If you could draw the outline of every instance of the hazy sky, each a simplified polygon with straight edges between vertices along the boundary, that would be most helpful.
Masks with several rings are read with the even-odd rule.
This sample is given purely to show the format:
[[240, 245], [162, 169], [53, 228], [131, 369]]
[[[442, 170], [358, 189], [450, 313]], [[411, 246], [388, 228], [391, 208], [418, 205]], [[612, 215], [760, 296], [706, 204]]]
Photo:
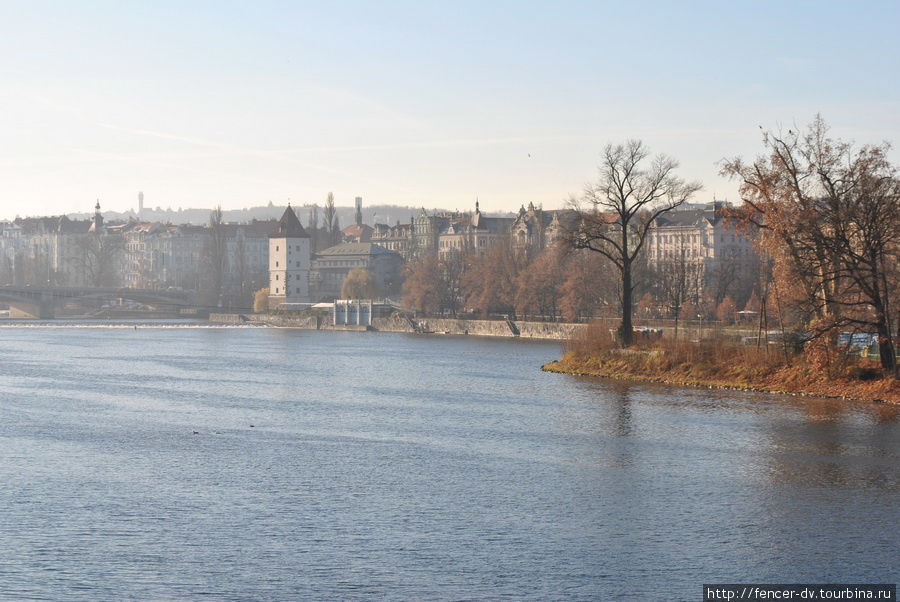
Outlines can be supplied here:
[[862, 142], [900, 141], [900, 2], [487, 2], [292, 2], [34, 1], [0, 3], [0, 217], [89, 211], [98, 197], [106, 210], [135, 208], [137, 191], [144, 190], [146, 206], [238, 208], [270, 202], [321, 202], [330, 190], [342, 206], [360, 194], [367, 202], [469, 208], [478, 196], [484, 210], [512, 209], [530, 201], [554, 208], [593, 177], [604, 144], [635, 137], [681, 161], [680, 175], [706, 185], [698, 200], [736, 196], [736, 185], [718, 177], [716, 162], [726, 155], [755, 155], [761, 149], [759, 126], [806, 124], [820, 111], [838, 136]]

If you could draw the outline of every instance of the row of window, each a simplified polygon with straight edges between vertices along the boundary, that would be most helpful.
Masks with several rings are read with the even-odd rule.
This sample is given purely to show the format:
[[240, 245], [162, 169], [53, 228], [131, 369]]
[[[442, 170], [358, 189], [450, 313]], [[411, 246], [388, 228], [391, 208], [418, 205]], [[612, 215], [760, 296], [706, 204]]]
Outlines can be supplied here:
[[[463, 247], [463, 241], [457, 240], [443, 240], [438, 243], [441, 248], [459, 248]], [[473, 246], [483, 247], [487, 245], [488, 240], [484, 238], [480, 238], [473, 241]]]
[[357, 267], [366, 267], [367, 263], [363, 260], [318, 260], [317, 263], [319, 266], [338, 267], [344, 266]]

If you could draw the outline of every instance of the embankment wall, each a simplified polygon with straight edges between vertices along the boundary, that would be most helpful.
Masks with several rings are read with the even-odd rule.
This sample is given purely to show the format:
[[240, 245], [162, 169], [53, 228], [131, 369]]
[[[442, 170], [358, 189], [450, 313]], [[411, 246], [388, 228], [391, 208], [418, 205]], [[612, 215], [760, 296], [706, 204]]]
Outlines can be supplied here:
[[[441, 318], [426, 318], [411, 320], [398, 313], [388, 317], [378, 317], [373, 319], [373, 325], [369, 330], [388, 332], [446, 334], [532, 339], [557, 340], [568, 340], [576, 329], [583, 328], [584, 324], [542, 322], [491, 320], [476, 320]], [[214, 314], [210, 316], [211, 321], [232, 323], [247, 321], [277, 327], [329, 330], [367, 330], [366, 326], [332, 326], [329, 319], [312, 316], [297, 317], [282, 315], [256, 314]]]
[[208, 318], [210, 322], [233, 323], [243, 323], [253, 320], [245, 314], [235, 313], [210, 313]]
[[415, 320], [418, 330], [407, 320], [399, 316], [395, 315], [387, 318], [374, 318], [373, 323], [376, 330], [395, 332], [424, 332], [438, 334], [508, 337], [555, 340], [567, 340], [575, 330], [585, 326], [581, 324], [542, 322], [512, 321], [513, 329], [508, 322], [501, 320], [476, 320], [437, 318], [424, 318]]

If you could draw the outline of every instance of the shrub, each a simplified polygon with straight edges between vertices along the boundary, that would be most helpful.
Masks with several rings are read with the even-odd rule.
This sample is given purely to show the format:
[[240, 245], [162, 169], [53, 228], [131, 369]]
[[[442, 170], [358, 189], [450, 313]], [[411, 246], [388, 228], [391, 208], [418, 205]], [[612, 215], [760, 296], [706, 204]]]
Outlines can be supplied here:
[[255, 292], [253, 298], [253, 311], [256, 313], [261, 313], [268, 310], [269, 287], [265, 287]]

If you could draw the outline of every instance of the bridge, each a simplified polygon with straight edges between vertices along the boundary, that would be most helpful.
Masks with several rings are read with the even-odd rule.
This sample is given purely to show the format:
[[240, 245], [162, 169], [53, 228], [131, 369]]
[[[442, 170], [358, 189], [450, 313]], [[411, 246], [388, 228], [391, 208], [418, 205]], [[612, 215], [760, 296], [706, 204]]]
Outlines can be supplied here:
[[161, 306], [173, 309], [188, 307], [196, 307], [196, 303], [191, 303], [191, 293], [127, 288], [98, 287], [33, 286], [3, 285], [0, 288], [0, 303], [7, 303], [10, 308], [10, 317], [25, 318], [52, 319], [55, 315], [55, 308], [70, 301], [94, 299], [125, 299], [148, 305]]

